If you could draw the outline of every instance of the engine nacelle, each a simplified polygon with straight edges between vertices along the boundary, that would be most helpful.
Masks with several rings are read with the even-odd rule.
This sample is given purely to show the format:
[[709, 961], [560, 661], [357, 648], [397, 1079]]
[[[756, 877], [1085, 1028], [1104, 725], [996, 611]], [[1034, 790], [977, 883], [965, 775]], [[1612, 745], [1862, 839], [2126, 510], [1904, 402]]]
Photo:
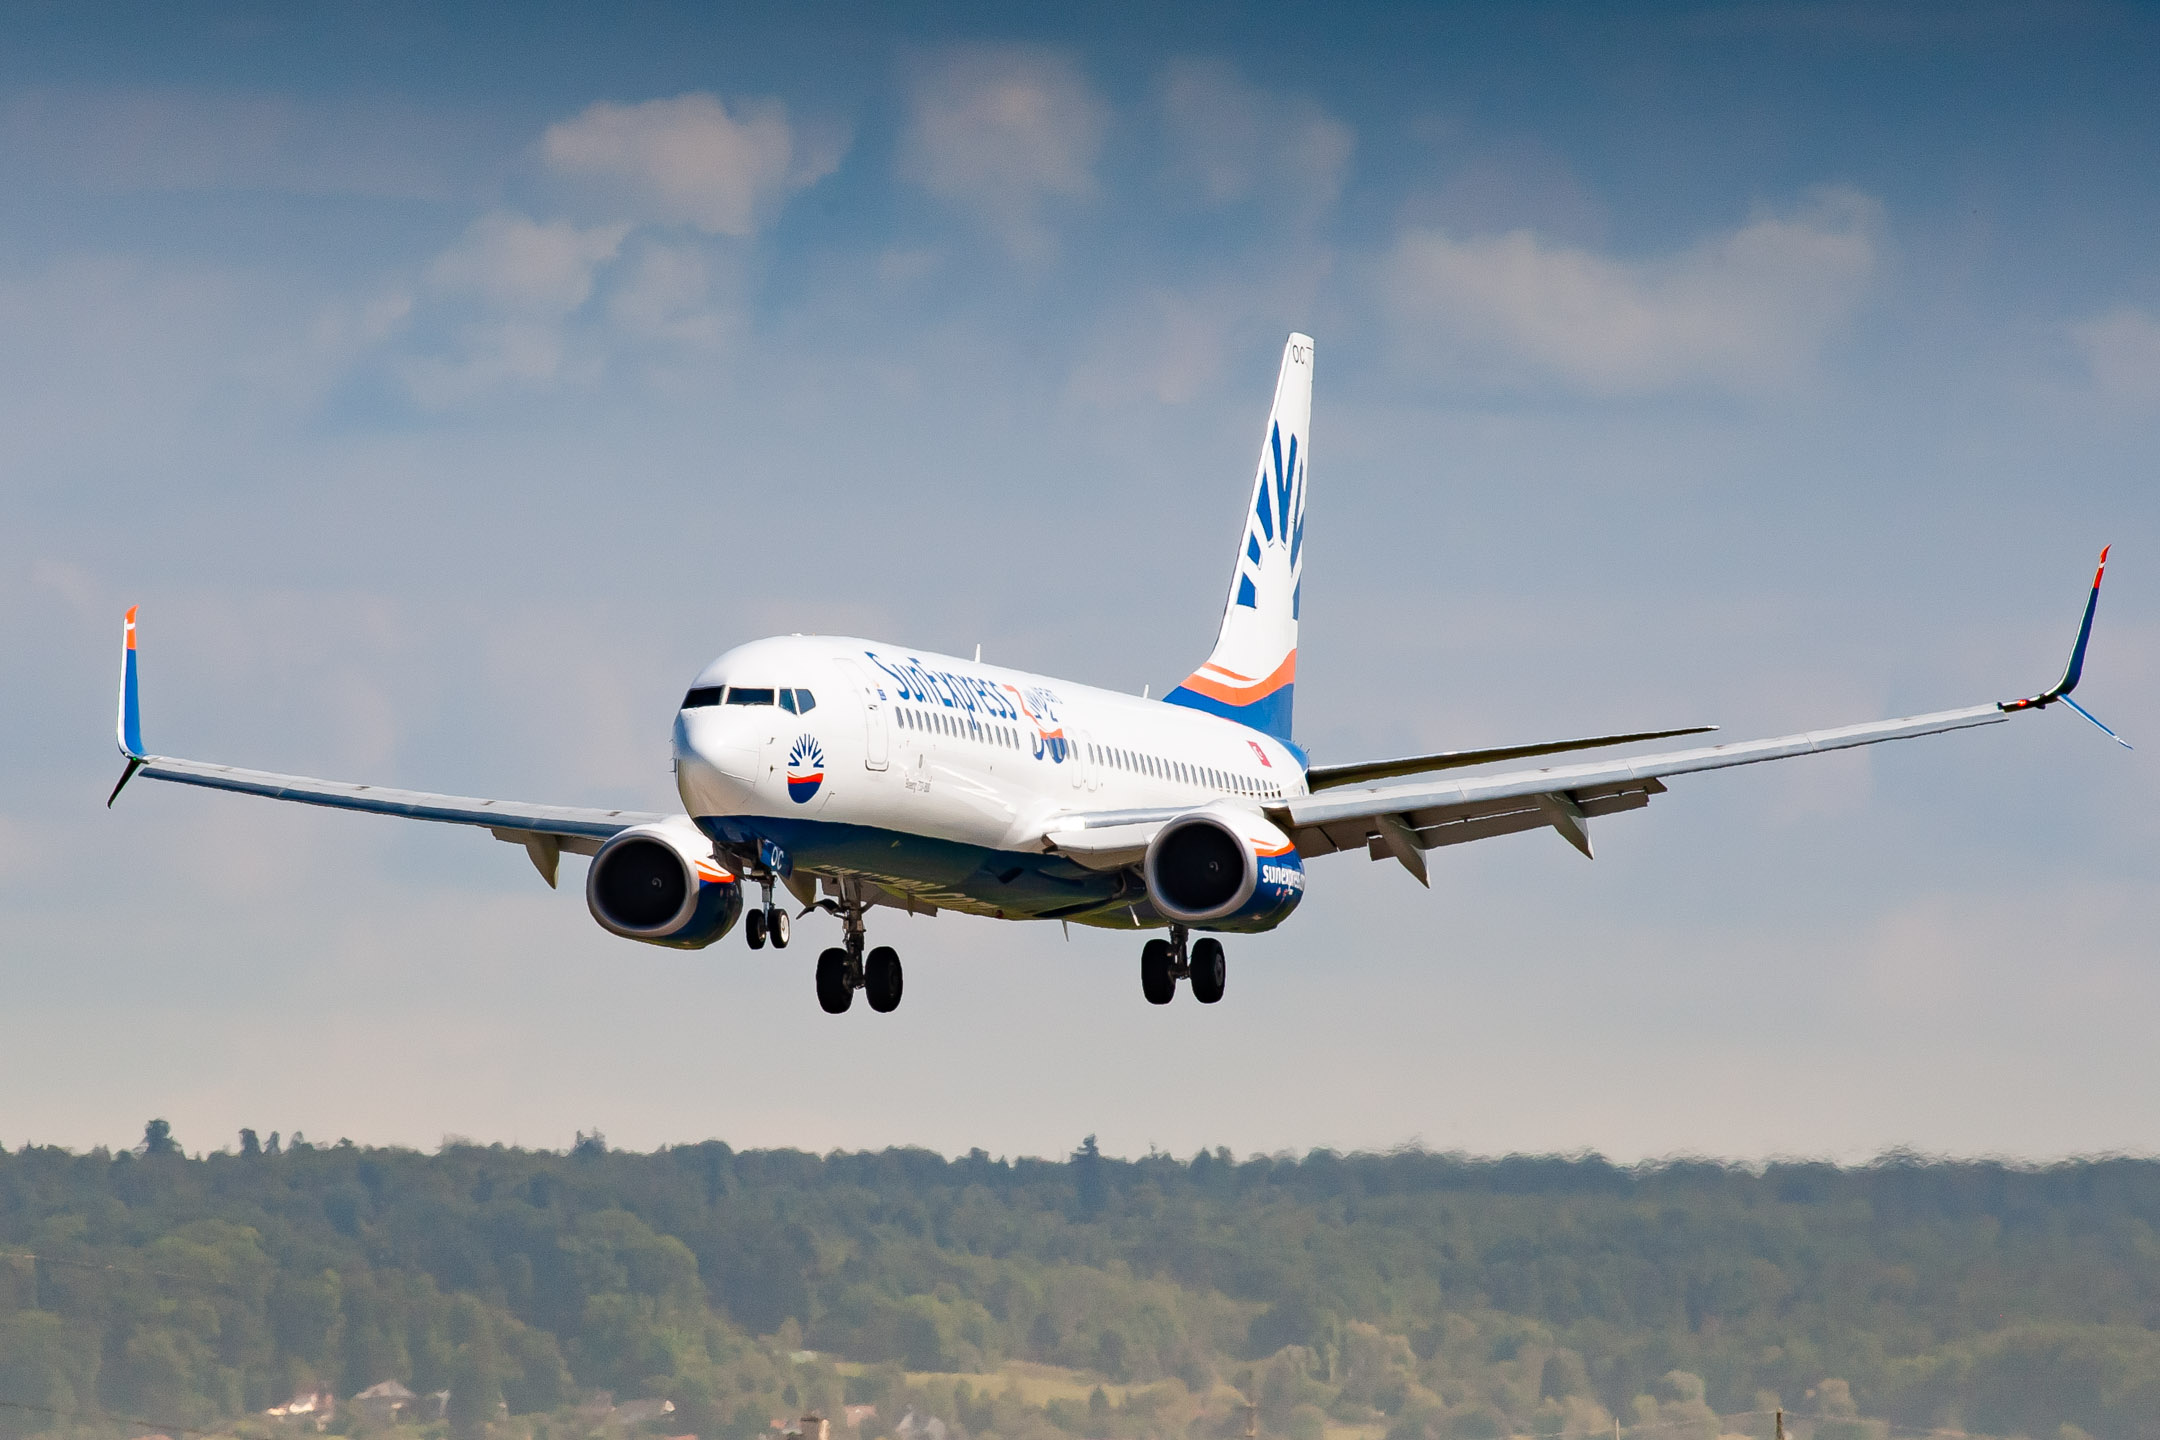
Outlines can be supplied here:
[[745, 908], [741, 882], [715, 855], [711, 841], [686, 818], [629, 828], [608, 839], [595, 854], [588, 869], [585, 889], [589, 910], [599, 924], [616, 935], [643, 942], [689, 949], [702, 948], [720, 939], [732, 928]]
[[1305, 882], [1302, 862], [1288, 837], [1261, 816], [1228, 805], [1207, 807], [1172, 819], [1155, 834], [1146, 851], [1143, 872], [1150, 900], [1156, 912], [1173, 921], [1227, 931], [1261, 931], [1278, 925], [1302, 899]]

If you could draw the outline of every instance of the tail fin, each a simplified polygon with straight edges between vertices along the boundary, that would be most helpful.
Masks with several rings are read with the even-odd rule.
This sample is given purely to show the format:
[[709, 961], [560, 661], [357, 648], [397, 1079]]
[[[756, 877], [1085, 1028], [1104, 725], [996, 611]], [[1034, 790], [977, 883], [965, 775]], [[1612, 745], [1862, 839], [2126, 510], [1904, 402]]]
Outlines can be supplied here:
[[1310, 427], [1313, 340], [1294, 332], [1287, 341], [1221, 629], [1209, 659], [1164, 699], [1231, 718], [1287, 743], [1291, 740]]

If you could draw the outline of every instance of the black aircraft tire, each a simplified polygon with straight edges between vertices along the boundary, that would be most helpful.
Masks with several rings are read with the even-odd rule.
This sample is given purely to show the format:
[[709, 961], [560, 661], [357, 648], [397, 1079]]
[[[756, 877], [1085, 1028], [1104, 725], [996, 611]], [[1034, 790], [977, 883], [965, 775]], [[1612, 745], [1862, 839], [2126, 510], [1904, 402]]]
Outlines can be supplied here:
[[892, 948], [880, 946], [871, 950], [865, 960], [865, 989], [870, 1008], [880, 1013], [889, 1013], [897, 1008], [902, 997], [903, 973], [899, 957]]
[[819, 959], [816, 974], [816, 991], [821, 1008], [828, 1014], [838, 1014], [849, 1010], [853, 996], [853, 988], [849, 982], [848, 969], [849, 956], [847, 950], [835, 947], [823, 951]]
[[765, 931], [770, 944], [777, 949], [786, 947], [791, 939], [791, 922], [787, 911], [783, 907], [775, 906], [765, 912]]
[[1223, 946], [1220, 941], [1212, 937], [1204, 937], [1193, 944], [1189, 959], [1191, 992], [1195, 1000], [1205, 1004], [1215, 1004], [1223, 998], [1226, 982], [1226, 964]]
[[749, 949], [758, 950], [764, 947], [766, 940], [766, 917], [764, 911], [753, 909], [744, 916], [744, 927], [746, 943]]
[[1141, 962], [1141, 976], [1143, 993], [1148, 1002], [1155, 1005], [1166, 1005], [1175, 997], [1176, 981], [1172, 970], [1174, 953], [1169, 940], [1157, 938], [1149, 940], [1143, 947]]

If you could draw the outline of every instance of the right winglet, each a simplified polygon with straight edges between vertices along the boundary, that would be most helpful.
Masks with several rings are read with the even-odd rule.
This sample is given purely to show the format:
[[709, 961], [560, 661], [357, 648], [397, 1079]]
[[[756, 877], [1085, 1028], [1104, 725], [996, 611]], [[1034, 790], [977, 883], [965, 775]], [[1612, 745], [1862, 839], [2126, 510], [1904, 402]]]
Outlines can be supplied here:
[[2000, 703], [1999, 708], [2007, 713], [2028, 708], [2043, 709], [2059, 699], [2126, 748], [2134, 748], [2070, 696], [2080, 680], [2095, 616], [2098, 598], [2110, 547], [2103, 546], [2078, 634], [2064, 674], [2057, 684], [2039, 695]]
[[130, 607], [125, 614], [123, 667], [117, 724], [117, 741], [127, 765], [108, 799], [109, 809], [120, 792], [146, 760], [141, 731], [137, 651], [137, 607]]

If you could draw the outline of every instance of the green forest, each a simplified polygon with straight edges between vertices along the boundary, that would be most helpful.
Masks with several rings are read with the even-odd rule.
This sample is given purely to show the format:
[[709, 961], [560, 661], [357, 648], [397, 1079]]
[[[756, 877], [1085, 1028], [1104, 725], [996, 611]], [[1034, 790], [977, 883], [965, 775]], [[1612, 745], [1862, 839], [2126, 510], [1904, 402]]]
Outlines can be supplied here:
[[[1489, 1440], [1512, 1435], [1768, 1436], [1781, 1406], [1801, 1440], [1868, 1440], [1902, 1426], [2073, 1440], [2160, 1434], [2160, 1162], [2114, 1158], [2032, 1167], [1891, 1155], [1867, 1166], [1674, 1162], [1622, 1167], [1593, 1156], [1484, 1159], [1429, 1153], [1106, 1157], [1090, 1139], [1066, 1159], [736, 1150], [718, 1141], [629, 1154], [586, 1135], [565, 1153], [448, 1142], [435, 1153], [255, 1138], [192, 1159], [160, 1121], [133, 1151], [0, 1151], [0, 1437], [313, 1433], [313, 1422], [264, 1419], [262, 1411], [320, 1387], [343, 1400], [387, 1380], [445, 1401], [381, 1421], [344, 1402], [329, 1430], [567, 1440], [603, 1433], [752, 1440], [809, 1411], [833, 1418], [833, 1440], [919, 1435], [932, 1415], [953, 1440], [1213, 1440], [1258, 1431], [1281, 1440]], [[602, 1395], [672, 1402], [670, 1412], [609, 1411]]]

